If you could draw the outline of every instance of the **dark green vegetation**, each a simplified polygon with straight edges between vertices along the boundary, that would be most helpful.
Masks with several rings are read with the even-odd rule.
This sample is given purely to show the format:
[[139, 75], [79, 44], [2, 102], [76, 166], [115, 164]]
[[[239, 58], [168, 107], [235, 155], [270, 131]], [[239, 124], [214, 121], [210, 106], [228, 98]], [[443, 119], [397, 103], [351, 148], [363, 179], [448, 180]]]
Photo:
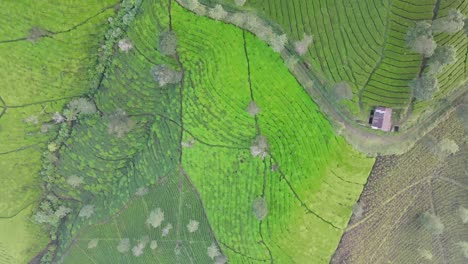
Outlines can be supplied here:
[[[340, 137], [335, 136], [331, 126], [287, 69], [279, 55], [275, 53], [263, 42], [241, 29], [190, 13], [173, 1], [124, 2], [118, 15], [113, 18], [106, 37], [107, 42], [98, 68], [104, 69], [103, 77], [97, 88], [91, 90], [89, 99], [77, 99], [68, 105], [62, 113], [66, 118], [57, 138], [48, 145], [49, 152], [45, 157], [45, 186], [49, 195], [41, 204], [36, 217], [49, 224], [53, 244], [42, 260], [75, 263], [84, 258], [97, 263], [110, 259], [115, 262], [146, 262], [153, 260], [169, 263], [191, 261], [203, 264], [211, 259], [224, 264], [225, 255], [230, 262], [304, 262], [311, 258], [326, 263], [336, 247], [373, 162], [355, 151]], [[177, 42], [176, 53], [166, 45]], [[135, 14], [135, 20], [126, 20], [127, 14]]]
[[98, 54], [99, 44], [107, 26], [106, 18], [114, 13], [115, 1], [88, 1], [84, 4], [80, 1], [67, 1], [67, 5], [59, 1], [27, 1], [0, 1], [0, 158], [0, 192], [2, 196], [0, 204], [0, 263], [25, 263], [44, 248], [48, 239], [46, 233], [30, 219], [33, 209], [41, 195], [39, 171], [41, 170], [41, 153], [47, 149], [47, 142], [56, 136], [58, 125], [54, 125], [52, 118], [56, 111], [60, 111], [71, 97], [83, 95], [97, 80], [93, 70]]
[[334, 257], [332, 263], [427, 263], [465, 263], [468, 257], [463, 250], [468, 236], [467, 222], [468, 192], [467, 172], [468, 146], [466, 131], [456, 113], [452, 113], [449, 118], [422, 139], [407, 153], [400, 156], [387, 156], [378, 158], [368, 182], [359, 201], [363, 211], [361, 215], [353, 216]]

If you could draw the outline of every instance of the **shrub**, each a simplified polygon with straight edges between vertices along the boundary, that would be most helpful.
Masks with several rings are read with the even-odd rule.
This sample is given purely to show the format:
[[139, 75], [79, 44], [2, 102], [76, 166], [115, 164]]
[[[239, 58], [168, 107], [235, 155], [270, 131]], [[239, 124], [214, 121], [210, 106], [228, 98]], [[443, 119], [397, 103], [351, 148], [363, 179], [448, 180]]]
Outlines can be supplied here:
[[364, 212], [364, 208], [362, 204], [360, 203], [356, 203], [353, 207], [353, 214], [356, 219], [360, 219], [363, 216]]
[[433, 259], [433, 255], [432, 255], [431, 251], [425, 249], [421, 249], [419, 250], [418, 251], [418, 252], [421, 258], [422, 258], [429, 261]]
[[164, 219], [164, 212], [160, 209], [162, 208], [158, 208], [156, 209], [151, 211], [149, 216], [146, 221], [146, 223], [154, 228], [156, 228], [160, 226]]
[[453, 9], [451, 10], [450, 10], [447, 16], [442, 18], [439, 18], [433, 21], [432, 25], [432, 29], [434, 33], [438, 33], [442, 32], [449, 33], [453, 34], [463, 29], [465, 17], [464, 16], [459, 10]]
[[422, 77], [414, 79], [414, 80], [410, 82], [410, 87], [412, 88], [414, 97], [420, 101], [424, 101], [429, 100], [433, 98], [434, 93], [438, 91], [438, 81], [435, 77], [427, 76], [422, 76]]
[[310, 35], [308, 35], [305, 33], [304, 32], [303, 39], [294, 43], [295, 51], [301, 56], [306, 54], [309, 48], [313, 41], [313, 37]]
[[439, 217], [429, 212], [424, 212], [420, 217], [420, 221], [424, 228], [434, 235], [438, 235], [442, 234], [444, 230], [444, 226]]
[[437, 47], [434, 52], [434, 53], [430, 59], [429, 63], [430, 67], [430, 74], [436, 74], [440, 72], [444, 67], [451, 64], [455, 62], [456, 58], [456, 52], [453, 46], [449, 45], [438, 47]]
[[98, 244], [99, 240], [100, 239], [95, 238], [95, 239], [90, 240], [87, 246], [88, 249], [96, 248]]
[[67, 120], [75, 120], [78, 114], [88, 115], [96, 113], [97, 109], [94, 103], [90, 100], [86, 98], [78, 98], [71, 100], [70, 103], [69, 102], [67, 111], [64, 111]]
[[126, 52], [130, 51], [133, 47], [133, 46], [132, 42], [129, 39], [125, 38], [127, 39], [123, 39], [119, 40], [118, 45], [118, 46], [121, 51]]
[[414, 26], [409, 28], [405, 39], [408, 47], [412, 50], [418, 53], [422, 54], [426, 57], [431, 57], [437, 45], [433, 39], [431, 25], [427, 22], [423, 21], [419, 21]]
[[57, 123], [63, 123], [61, 122], [65, 121], [65, 117], [60, 114], [61, 113], [55, 112], [53, 116], [52, 115], [52, 119], [55, 123], [59, 124]]
[[210, 9], [209, 14], [210, 17], [217, 20], [222, 20], [227, 17], [228, 14], [223, 8], [220, 4], [217, 4], [214, 8]]
[[173, 226], [171, 223], [169, 223], [162, 229], [162, 233], [161, 236], [163, 237], [167, 237], [165, 236], [169, 235], [170, 230], [174, 227]]
[[215, 258], [215, 262], [213, 263], [218, 264], [223, 264], [228, 263], [228, 261], [227, 257], [223, 256], [224, 255], [220, 255], [216, 257]]
[[462, 242], [458, 242], [457, 244], [460, 248], [461, 253], [462, 253], [465, 258], [468, 258], [468, 242], [466, 241], [460, 241]]
[[152, 240], [150, 244], [150, 248], [153, 250], [157, 248], [158, 246], [158, 244], [156, 240]]
[[256, 218], [257, 219], [261, 221], [266, 217], [268, 213], [267, 204], [266, 199], [262, 197], [258, 197], [254, 200], [253, 205], [253, 211]]
[[235, 4], [238, 6], [243, 6], [246, 2], [248, 0], [234, 0]]
[[130, 249], [130, 242], [129, 238], [123, 238], [125, 239], [121, 239], [117, 247], [117, 251], [121, 253], [125, 253], [129, 251]]
[[176, 84], [180, 82], [182, 78], [182, 76], [181, 72], [172, 69], [165, 65], [156, 65], [151, 69], [151, 73], [154, 79], [159, 85], [160, 87], [164, 87], [168, 84]]
[[114, 113], [112, 114], [107, 117], [108, 121], [108, 133], [114, 135], [119, 138], [123, 137], [126, 134], [132, 130], [135, 126], [135, 125], [134, 121], [130, 119], [127, 115], [125, 111], [119, 109]]
[[450, 139], [446, 138], [445, 138], [441, 140], [438, 145], [439, 156], [443, 157], [444, 158], [450, 155], [454, 154], [459, 151], [459, 147], [456, 143], [456, 142]]
[[349, 100], [351, 100], [353, 96], [352, 89], [350, 85], [347, 82], [343, 81], [344, 82], [337, 83], [333, 86], [333, 90], [334, 94], [338, 101], [340, 101], [344, 99]]
[[177, 36], [175, 32], [170, 30], [169, 30], [162, 32], [159, 37], [158, 50], [159, 50], [161, 54], [168, 56], [174, 56], [176, 53], [177, 45], [178, 41]]

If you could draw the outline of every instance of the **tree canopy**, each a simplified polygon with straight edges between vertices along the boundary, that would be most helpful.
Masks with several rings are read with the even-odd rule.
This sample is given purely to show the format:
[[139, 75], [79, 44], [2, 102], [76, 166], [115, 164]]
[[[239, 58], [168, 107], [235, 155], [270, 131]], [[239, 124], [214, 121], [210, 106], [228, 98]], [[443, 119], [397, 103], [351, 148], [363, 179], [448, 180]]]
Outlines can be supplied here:
[[433, 98], [434, 93], [438, 91], [438, 81], [435, 77], [429, 76], [422, 76], [422, 77], [414, 79], [411, 83], [410, 81], [410, 87], [412, 88], [413, 92], [415, 98], [421, 101], [425, 101], [429, 100]]
[[433, 53], [437, 46], [437, 45], [433, 38], [432, 33], [432, 29], [431, 24], [425, 21], [418, 21], [414, 26], [409, 28], [405, 39], [408, 47], [415, 52], [422, 54], [426, 57], [430, 57]]

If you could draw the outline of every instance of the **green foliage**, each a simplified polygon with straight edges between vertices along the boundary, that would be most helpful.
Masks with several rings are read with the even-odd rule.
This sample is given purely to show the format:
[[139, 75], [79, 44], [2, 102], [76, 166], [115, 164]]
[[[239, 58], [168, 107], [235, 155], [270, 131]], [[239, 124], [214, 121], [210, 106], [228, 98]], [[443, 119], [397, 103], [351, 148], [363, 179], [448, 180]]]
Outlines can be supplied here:
[[453, 34], [463, 29], [465, 16], [458, 10], [457, 9], [454, 9], [450, 10], [447, 16], [434, 20], [432, 24], [432, 30], [436, 33], [444, 32], [446, 33]]
[[159, 37], [159, 42], [158, 49], [161, 54], [169, 56], [173, 56], [176, 54], [177, 44], [177, 35], [173, 32], [175, 31], [167, 30], [163, 32], [162, 32]]
[[182, 79], [182, 73], [176, 70], [170, 68], [169, 66], [165, 65], [156, 65], [151, 69], [151, 73], [154, 79], [158, 84], [161, 88], [169, 84], [175, 84], [179, 83]]
[[445, 46], [440, 46], [435, 49], [434, 53], [430, 59], [429, 63], [430, 67], [430, 74], [435, 74], [440, 73], [445, 66], [449, 65], [454, 63], [456, 59], [456, 51], [454, 47], [450, 45], [443, 45]]
[[127, 116], [127, 114], [121, 109], [117, 109], [117, 111], [107, 116], [106, 120], [107, 120], [108, 133], [112, 135], [114, 135], [119, 138], [121, 138], [132, 130], [135, 126], [135, 122]]
[[434, 93], [438, 91], [439, 87], [438, 86], [438, 81], [435, 77], [429, 76], [422, 76], [422, 77], [414, 79], [410, 84], [411, 89], [413, 90], [413, 94], [415, 98], [422, 101], [426, 101], [432, 99], [434, 95]]
[[418, 21], [414, 26], [409, 28], [405, 39], [407, 46], [411, 48], [412, 50], [425, 56], [426, 57], [431, 57], [433, 54], [438, 44], [434, 40], [432, 34], [432, 29], [431, 24], [425, 21]]

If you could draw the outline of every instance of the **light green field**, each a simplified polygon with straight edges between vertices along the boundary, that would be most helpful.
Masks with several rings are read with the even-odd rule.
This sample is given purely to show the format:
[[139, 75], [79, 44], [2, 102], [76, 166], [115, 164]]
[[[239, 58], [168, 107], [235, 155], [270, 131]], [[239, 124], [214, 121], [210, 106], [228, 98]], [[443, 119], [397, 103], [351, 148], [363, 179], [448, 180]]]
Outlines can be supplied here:
[[[50, 122], [54, 111], [60, 111], [70, 97], [82, 94], [88, 90], [93, 76], [88, 69], [93, 68], [97, 57], [98, 46], [106, 25], [105, 19], [113, 13], [112, 6], [116, 1], [87, 1], [85, 5], [80, 1], [1, 1], [0, 6], [0, 78], [0, 94], [2, 109], [0, 117], [0, 191], [2, 195], [0, 208], [0, 263], [26, 263], [46, 245], [48, 238], [44, 231], [30, 220], [33, 209], [41, 195], [39, 172], [41, 168], [40, 157], [48, 141], [56, 135], [56, 128], [52, 128], [48, 133], [40, 133], [41, 123]], [[34, 26], [47, 31], [47, 35], [32, 41], [27, 39], [30, 31]]]

